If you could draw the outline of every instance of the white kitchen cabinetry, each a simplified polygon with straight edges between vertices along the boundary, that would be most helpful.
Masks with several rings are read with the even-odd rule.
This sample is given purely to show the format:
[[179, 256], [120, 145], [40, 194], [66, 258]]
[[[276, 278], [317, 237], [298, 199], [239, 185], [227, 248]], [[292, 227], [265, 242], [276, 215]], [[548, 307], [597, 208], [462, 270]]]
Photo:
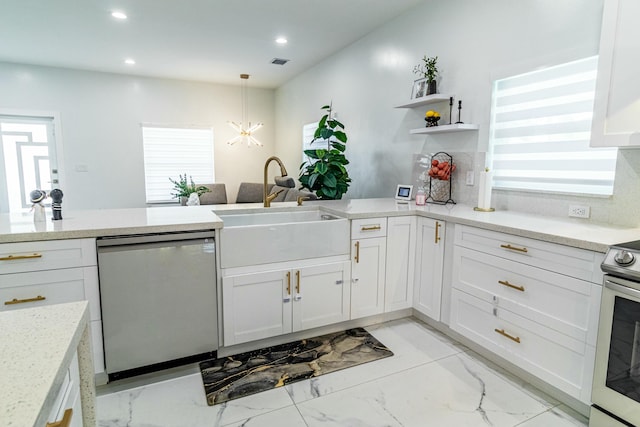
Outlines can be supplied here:
[[386, 233], [387, 229], [387, 218], [382, 218], [352, 220], [351, 236], [352, 264], [351, 298], [351, 319], [359, 318], [382, 313], [384, 309], [385, 287]]
[[419, 312], [435, 320], [440, 320], [444, 252], [445, 222], [421, 217], [417, 222], [416, 263], [415, 270], [413, 307]]
[[265, 266], [252, 268], [252, 272], [223, 276], [222, 280], [223, 292], [223, 315], [224, 345], [228, 346], [317, 327], [348, 320], [350, 303], [350, 287], [348, 281], [350, 277], [350, 261], [342, 261], [323, 264], [301, 266], [291, 263], [285, 268], [274, 270], [265, 270]]
[[95, 239], [72, 239], [68, 240], [57, 240], [0, 244], [0, 311], [4, 311], [31, 307], [85, 300], [89, 301], [91, 335], [95, 374], [104, 372], [104, 363], [96, 249]]
[[638, 79], [640, 72], [640, 63], [637, 58], [640, 47], [640, 28], [637, 24], [637, 18], [640, 14], [640, 3], [636, 0], [606, 0], [604, 4], [598, 65], [598, 69], [591, 138], [591, 147], [616, 147], [640, 146], [640, 90]]
[[412, 307], [414, 283], [415, 265], [417, 220], [415, 216], [403, 216], [401, 217], [388, 217], [387, 222], [387, 253], [385, 279], [385, 292], [384, 311], [389, 312]]
[[450, 328], [568, 394], [589, 404], [595, 349], [596, 332], [601, 289], [597, 258], [593, 252], [511, 235], [460, 225], [456, 227], [453, 268]]
[[[80, 394], [80, 377], [79, 372], [78, 357], [76, 352], [73, 358], [68, 369], [63, 382], [58, 391], [51, 411], [47, 419], [47, 426], [52, 425], [56, 425], [72, 427], [82, 427], [83, 423], [82, 410]], [[63, 424], [55, 424], [61, 422]]]

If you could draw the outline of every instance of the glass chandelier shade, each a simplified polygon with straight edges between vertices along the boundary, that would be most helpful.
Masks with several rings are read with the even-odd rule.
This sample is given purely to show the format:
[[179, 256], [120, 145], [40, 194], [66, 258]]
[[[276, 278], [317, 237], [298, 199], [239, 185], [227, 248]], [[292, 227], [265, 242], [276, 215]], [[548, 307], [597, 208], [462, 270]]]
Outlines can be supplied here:
[[233, 145], [238, 142], [245, 142], [249, 148], [253, 145], [258, 146], [264, 146], [261, 142], [252, 135], [263, 126], [263, 123], [259, 122], [252, 125], [248, 119], [249, 113], [249, 104], [247, 82], [249, 75], [247, 74], [241, 74], [240, 77], [242, 79], [241, 88], [242, 121], [238, 123], [231, 121], [226, 122], [239, 134], [227, 141], [228, 145]]

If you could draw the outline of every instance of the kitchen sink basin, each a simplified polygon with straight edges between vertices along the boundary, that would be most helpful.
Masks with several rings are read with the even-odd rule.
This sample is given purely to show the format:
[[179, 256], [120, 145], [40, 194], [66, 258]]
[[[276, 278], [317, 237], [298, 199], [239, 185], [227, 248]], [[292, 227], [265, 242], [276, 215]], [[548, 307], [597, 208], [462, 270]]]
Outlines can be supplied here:
[[317, 210], [300, 211], [270, 212], [259, 211], [255, 213], [229, 214], [218, 213], [224, 224], [220, 232], [220, 240], [219, 244], [221, 267], [225, 268], [246, 266], [348, 254], [350, 249], [350, 234], [349, 223], [347, 219], [327, 214]]

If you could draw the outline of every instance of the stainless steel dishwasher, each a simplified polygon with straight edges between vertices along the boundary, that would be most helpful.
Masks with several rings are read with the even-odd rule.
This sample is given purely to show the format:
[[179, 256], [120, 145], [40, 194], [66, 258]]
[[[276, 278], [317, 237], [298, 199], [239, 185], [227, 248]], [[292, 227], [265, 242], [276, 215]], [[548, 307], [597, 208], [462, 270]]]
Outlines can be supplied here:
[[218, 344], [216, 274], [214, 231], [202, 231], [98, 238], [97, 243], [106, 372], [112, 380], [215, 357]]

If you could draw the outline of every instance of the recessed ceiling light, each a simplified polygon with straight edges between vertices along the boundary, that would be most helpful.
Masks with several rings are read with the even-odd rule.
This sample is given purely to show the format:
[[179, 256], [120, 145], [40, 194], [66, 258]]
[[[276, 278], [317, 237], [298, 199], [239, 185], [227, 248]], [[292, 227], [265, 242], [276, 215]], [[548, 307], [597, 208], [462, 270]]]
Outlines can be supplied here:
[[123, 20], [127, 19], [127, 15], [124, 13], [120, 11], [113, 11], [111, 14], [112, 17], [118, 19]]
[[285, 44], [289, 41], [284, 37], [278, 37], [275, 41], [277, 42], [275, 43], [281, 44]]
[[135, 65], [136, 61], [130, 58], [124, 60], [124, 63], [128, 65]]

